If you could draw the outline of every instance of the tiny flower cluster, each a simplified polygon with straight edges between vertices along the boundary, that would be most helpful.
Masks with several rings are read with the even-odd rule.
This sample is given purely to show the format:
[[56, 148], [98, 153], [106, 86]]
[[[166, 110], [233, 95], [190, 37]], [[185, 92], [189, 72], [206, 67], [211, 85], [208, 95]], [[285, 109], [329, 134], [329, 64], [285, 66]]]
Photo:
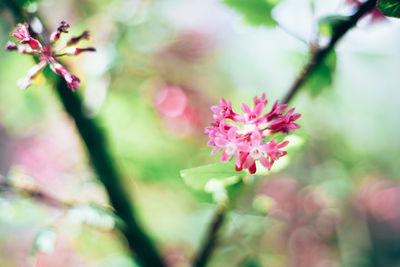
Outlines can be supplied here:
[[29, 70], [27, 76], [19, 80], [18, 84], [22, 90], [31, 85], [32, 81], [44, 67], [48, 64], [52, 70], [63, 77], [67, 83], [68, 87], [73, 91], [79, 88], [80, 79], [68, 71], [64, 66], [57, 62], [57, 58], [66, 55], [77, 55], [86, 51], [95, 51], [95, 48], [90, 47], [84, 48], [78, 48], [74, 46], [82, 39], [89, 39], [89, 32], [85, 31], [80, 35], [76, 37], [72, 37], [67, 43], [56, 48], [52, 48], [59, 39], [62, 33], [68, 33], [68, 29], [70, 25], [63, 21], [62, 21], [56, 31], [51, 34], [48, 41], [41, 42], [31, 36], [29, 29], [27, 24], [18, 24], [12, 36], [20, 40], [21, 45], [13, 42], [8, 42], [5, 47], [6, 50], [15, 50], [22, 54], [27, 54], [37, 56], [40, 60], [40, 62]]
[[259, 160], [263, 166], [270, 170], [274, 162], [288, 152], [280, 150], [289, 144], [288, 140], [277, 144], [275, 139], [269, 137], [276, 133], [283, 133], [288, 134], [301, 127], [293, 122], [302, 116], [298, 113], [294, 113], [294, 107], [283, 114], [288, 105], [287, 104], [279, 105], [277, 100], [273, 105], [271, 110], [267, 113], [262, 115], [268, 101], [264, 93], [260, 98], [254, 96], [254, 105], [253, 109], [243, 103], [242, 108], [244, 115], [237, 114], [233, 111], [231, 102], [221, 98], [220, 102], [220, 106], [212, 106], [211, 109], [214, 113], [213, 117], [215, 121], [210, 126], [206, 128], [205, 132], [210, 138], [208, 145], [214, 147], [212, 154], [216, 153], [222, 149], [221, 162], [229, 161], [234, 156], [236, 164], [235, 168], [238, 172], [246, 168], [253, 175], [256, 171], [255, 161]]

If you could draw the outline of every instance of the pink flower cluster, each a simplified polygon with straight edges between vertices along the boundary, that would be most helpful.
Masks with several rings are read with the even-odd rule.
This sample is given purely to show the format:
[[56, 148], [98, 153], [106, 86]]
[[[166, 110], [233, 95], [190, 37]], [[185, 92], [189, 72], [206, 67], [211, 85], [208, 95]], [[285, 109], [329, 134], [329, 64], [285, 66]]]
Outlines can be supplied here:
[[252, 109], [247, 105], [243, 103], [242, 108], [244, 115], [237, 114], [233, 111], [231, 102], [221, 98], [220, 102], [220, 106], [212, 106], [211, 109], [214, 113], [213, 117], [215, 121], [210, 126], [206, 128], [205, 132], [210, 138], [208, 145], [214, 147], [212, 154], [216, 153], [222, 149], [221, 162], [229, 161], [234, 156], [236, 162], [235, 167], [237, 171], [247, 169], [253, 175], [256, 171], [256, 167], [255, 163], [258, 159], [269, 171], [274, 162], [288, 152], [280, 150], [290, 142], [284, 141], [278, 144], [274, 138], [269, 138], [276, 133], [283, 133], [288, 134], [301, 127], [293, 122], [302, 116], [298, 113], [294, 113], [294, 107], [283, 114], [288, 105], [287, 104], [279, 105], [277, 100], [273, 105], [271, 110], [267, 113], [262, 115], [268, 101], [264, 93], [260, 98], [254, 96], [254, 106]]
[[31, 85], [32, 81], [45, 66], [49, 65], [52, 70], [63, 77], [67, 83], [68, 87], [73, 91], [79, 88], [80, 79], [68, 71], [64, 66], [57, 62], [57, 58], [66, 55], [76, 55], [86, 51], [95, 51], [95, 49], [91, 47], [83, 48], [78, 48], [74, 46], [82, 39], [89, 39], [89, 32], [85, 31], [81, 35], [72, 38], [65, 44], [53, 49], [54, 44], [59, 40], [62, 33], [68, 33], [67, 29], [71, 26], [62, 20], [57, 30], [50, 35], [49, 40], [44, 40], [41, 42], [31, 36], [29, 29], [27, 24], [18, 24], [12, 36], [20, 40], [21, 45], [13, 42], [7, 42], [5, 49], [8, 50], [15, 50], [22, 54], [27, 54], [37, 56], [40, 60], [40, 62], [29, 70], [27, 76], [18, 81], [19, 86], [24, 89]]

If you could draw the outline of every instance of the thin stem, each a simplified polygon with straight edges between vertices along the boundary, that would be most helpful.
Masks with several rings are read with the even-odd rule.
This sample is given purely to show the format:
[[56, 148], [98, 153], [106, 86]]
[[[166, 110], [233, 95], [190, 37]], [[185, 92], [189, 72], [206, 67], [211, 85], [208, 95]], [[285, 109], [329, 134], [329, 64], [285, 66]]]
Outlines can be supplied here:
[[214, 250], [217, 244], [217, 240], [218, 232], [222, 225], [226, 216], [227, 208], [226, 206], [218, 206], [217, 210], [207, 231], [207, 233], [203, 242], [199, 253], [194, 261], [194, 267], [202, 267], [206, 265]]
[[297, 78], [289, 89], [288, 92], [282, 101], [283, 103], [287, 103], [292, 100], [292, 99], [298, 91], [307, 80], [314, 71], [323, 61], [336, 44], [357, 22], [360, 18], [373, 9], [376, 5], [377, 0], [368, 0], [360, 6], [356, 13], [349, 17], [349, 19], [344, 21], [335, 27], [335, 31], [329, 43], [325, 47], [316, 49], [312, 54], [310, 61], [308, 63], [302, 70]]
[[52, 207], [65, 209], [66, 208], [71, 208], [74, 204], [62, 201], [61, 201], [41, 191], [37, 188], [29, 189], [31, 188], [20, 188], [22, 189], [17, 188], [11, 184], [4, 178], [3, 179], [1, 175], [0, 178], [0, 194], [4, 192], [5, 193], [9, 193], [9, 192], [17, 194], [22, 194], [29, 197], [34, 199], [34, 200]]
[[301, 36], [290, 30], [285, 26], [281, 24], [278, 24], [278, 27], [292, 37], [296, 39], [304, 44], [308, 45], [308, 42], [303, 38]]
[[[333, 48], [340, 39], [356, 24], [358, 20], [375, 7], [377, 0], [369, 0], [360, 6], [356, 13], [349, 17], [350, 18], [337, 26], [331, 39], [327, 46], [314, 50], [310, 60], [306, 66], [302, 70], [293, 84], [288, 91], [282, 102], [285, 104], [289, 103], [297, 92], [305, 82]], [[194, 267], [201, 267], [206, 266], [217, 244], [217, 236], [226, 216], [227, 208], [219, 208], [215, 214], [211, 223], [205, 239], [199, 253], [194, 262]]]

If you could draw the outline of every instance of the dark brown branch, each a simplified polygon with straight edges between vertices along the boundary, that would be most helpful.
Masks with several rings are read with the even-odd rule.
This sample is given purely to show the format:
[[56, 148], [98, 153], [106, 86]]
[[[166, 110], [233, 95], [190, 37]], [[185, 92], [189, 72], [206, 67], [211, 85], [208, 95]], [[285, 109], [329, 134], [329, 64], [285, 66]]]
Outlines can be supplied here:
[[211, 256], [217, 244], [217, 239], [219, 230], [223, 223], [226, 215], [227, 209], [225, 206], [220, 206], [215, 213], [209, 228], [208, 227], [207, 233], [203, 242], [199, 253], [194, 261], [194, 267], [201, 267], [206, 266], [208, 260]]
[[128, 188], [123, 184], [122, 178], [112, 160], [110, 153], [107, 148], [108, 143], [103, 131], [98, 125], [97, 121], [85, 115], [83, 111], [83, 106], [80, 97], [69, 89], [65, 81], [59, 76], [53, 74], [56, 84], [57, 92], [64, 107], [67, 112], [74, 120], [80, 134], [87, 148], [92, 164], [98, 175], [98, 177], [104, 185], [116, 214], [125, 222], [126, 226], [122, 231], [126, 238], [130, 247], [135, 254], [138, 261], [142, 266], [155, 267], [163, 267], [165, 265], [154, 246], [152, 242], [137, 221], [134, 208], [130, 201], [129, 193], [127, 191]]
[[[71, 91], [63, 78], [51, 72], [47, 72], [47, 77], [54, 81], [54, 85], [64, 108], [74, 121], [81, 137], [85, 144], [93, 167], [97, 174], [99, 179], [103, 184], [108, 194], [111, 203], [116, 213], [124, 222], [126, 226], [122, 231], [132, 251], [135, 253], [137, 261], [143, 266], [148, 267], [164, 267], [165, 265], [161, 257], [158, 253], [153, 243], [137, 220], [135, 210], [130, 200], [130, 193], [127, 192], [128, 188], [124, 185], [122, 177], [115, 165], [108, 147], [108, 142], [103, 130], [95, 119], [89, 117], [84, 113], [82, 101], [78, 94]], [[13, 0], [5, 1], [17, 20], [26, 17], [20, 6]], [[43, 24], [44, 32], [46, 32], [46, 28]]]
[[334, 30], [334, 33], [329, 43], [325, 47], [317, 49], [312, 53], [311, 59], [308, 63], [303, 69], [288, 91], [288, 92], [282, 101], [282, 103], [289, 103], [298, 91], [311, 75], [318, 66], [324, 61], [326, 57], [336, 44], [358, 21], [362, 17], [374, 8], [376, 5], [377, 0], [369, 0], [360, 6], [356, 13], [355, 13], [346, 20], [337, 25]]

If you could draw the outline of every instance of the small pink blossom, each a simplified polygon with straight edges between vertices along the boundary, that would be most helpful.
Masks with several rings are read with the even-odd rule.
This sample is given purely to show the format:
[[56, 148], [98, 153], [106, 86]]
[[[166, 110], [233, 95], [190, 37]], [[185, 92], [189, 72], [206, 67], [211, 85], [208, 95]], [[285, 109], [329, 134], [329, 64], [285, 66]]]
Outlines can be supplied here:
[[265, 104], [262, 102], [257, 102], [259, 103], [255, 104], [253, 109], [250, 109], [244, 102], [242, 105], [242, 110], [244, 113], [244, 122], [250, 124], [254, 124], [263, 123], [265, 119], [261, 118], [260, 117], [260, 116], [263, 111], [265, 107]]
[[228, 131], [226, 135], [219, 135], [221, 136], [215, 138], [215, 141], [216, 147], [221, 148], [223, 149], [221, 157], [221, 161], [224, 162], [228, 161], [231, 159], [232, 155], [234, 155], [236, 162], [236, 166], [240, 166], [241, 163], [240, 158], [240, 151], [242, 151], [246, 146], [244, 142], [241, 138], [237, 136], [236, 131], [237, 131], [236, 127], [231, 127]]
[[36, 39], [32, 38], [29, 32], [27, 24], [18, 24], [16, 29], [12, 35], [13, 36], [18, 39], [20, 39], [22, 44], [28, 44], [32, 49], [36, 49], [39, 48], [40, 44]]
[[279, 144], [272, 138], [270, 142], [265, 146], [265, 151], [268, 155], [270, 159], [270, 163], [271, 165], [273, 164], [275, 160], [277, 160], [281, 157], [287, 154], [287, 153], [288, 152], [279, 150], [280, 149], [288, 145], [289, 143], [289, 141], [284, 141]]
[[52, 42], [54, 42], [60, 39], [61, 33], [68, 33], [68, 30], [67, 30], [70, 26], [69, 24], [64, 21], [62, 21], [61, 20], [60, 25], [57, 29], [57, 31], [53, 32], [50, 36], [51, 43]]
[[205, 132], [210, 138], [208, 145], [214, 147], [212, 154], [216, 153], [222, 149], [221, 161], [224, 162], [230, 160], [234, 154], [236, 164], [234, 168], [238, 171], [246, 168], [252, 174], [256, 172], [256, 161], [259, 160], [263, 166], [270, 170], [274, 162], [281, 157], [286, 155], [286, 151], [279, 150], [286, 146], [289, 142], [285, 141], [278, 144], [274, 138], [269, 139], [269, 136], [279, 132], [288, 134], [301, 127], [293, 122], [300, 118], [300, 114], [294, 112], [294, 108], [290, 109], [285, 115], [284, 111], [289, 105], [278, 105], [278, 100], [274, 103], [271, 111], [263, 115], [263, 112], [268, 102], [264, 93], [260, 98], [254, 97], [254, 105], [252, 109], [247, 104], [242, 104], [243, 115], [238, 114], [233, 111], [231, 102], [221, 98], [220, 102], [220, 106], [212, 106], [211, 109], [214, 113], [213, 117], [215, 121], [208, 127], [206, 127]]
[[211, 109], [215, 114], [214, 113], [214, 118], [216, 121], [221, 120], [227, 119], [236, 120], [240, 119], [240, 116], [234, 112], [233, 113], [232, 106], [232, 105], [230, 101], [227, 102], [224, 98], [221, 98], [220, 101], [220, 106], [212, 106]]
[[298, 113], [293, 114], [295, 109], [293, 108], [292, 108], [281, 118], [272, 122], [271, 123], [269, 128], [274, 132], [282, 132], [287, 134], [299, 128], [300, 128], [300, 126], [293, 122], [300, 118], [301, 115]]
[[51, 69], [56, 73], [64, 77], [65, 81], [66, 81], [69, 88], [73, 91], [75, 90], [73, 89], [79, 89], [79, 87], [80, 79], [74, 75], [69, 72], [64, 66], [56, 62], [57, 63], [51, 64]]
[[271, 167], [271, 163], [265, 155], [265, 151], [266, 153], [268, 149], [269, 148], [267, 143], [262, 142], [262, 138], [260, 132], [258, 131], [254, 131], [251, 136], [250, 144], [245, 148], [244, 152], [248, 152], [249, 154], [244, 162], [242, 168], [247, 169], [254, 164], [256, 160], [260, 160], [261, 164], [268, 169], [272, 168]]
[[26, 24], [18, 24], [12, 36], [20, 40], [21, 46], [12, 42], [8, 42], [5, 47], [6, 50], [16, 50], [22, 54], [27, 54], [36, 56], [41, 60], [38, 64], [31, 68], [27, 76], [19, 80], [18, 83], [21, 89], [25, 89], [32, 84], [32, 81], [45, 66], [50, 65], [50, 68], [56, 73], [62, 76], [71, 90], [79, 89], [80, 79], [68, 71], [64, 66], [57, 62], [57, 58], [66, 55], [77, 55], [86, 51], [95, 51], [93, 47], [81, 48], [73, 47], [82, 39], [88, 39], [90, 34], [86, 31], [79, 36], [71, 38], [67, 43], [55, 49], [53, 45], [59, 40], [62, 33], [68, 33], [67, 29], [71, 26], [65, 22], [62, 21], [56, 31], [51, 34], [49, 38], [50, 41], [42, 43], [32, 37], [29, 32], [28, 25]]

